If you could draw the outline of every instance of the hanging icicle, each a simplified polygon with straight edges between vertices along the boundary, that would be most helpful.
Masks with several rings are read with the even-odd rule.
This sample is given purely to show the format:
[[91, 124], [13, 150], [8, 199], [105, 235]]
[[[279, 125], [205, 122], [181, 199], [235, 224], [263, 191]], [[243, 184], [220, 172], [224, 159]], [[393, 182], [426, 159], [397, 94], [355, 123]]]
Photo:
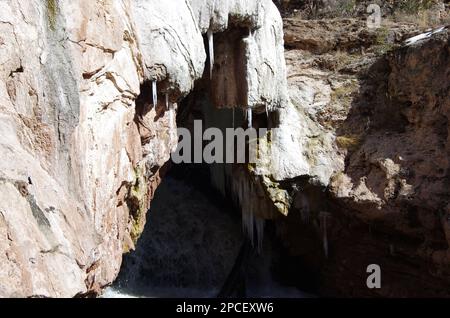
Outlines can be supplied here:
[[329, 252], [328, 240], [327, 227], [327, 220], [328, 214], [323, 212], [322, 212], [320, 216], [323, 234], [322, 234], [323, 236], [322, 241], [323, 239], [323, 244], [324, 254], [326, 258], [328, 258]]
[[165, 100], [166, 104], [166, 109], [169, 110], [169, 94], [167, 93], [165, 94], [166, 102]]
[[214, 52], [214, 37], [213, 32], [211, 28], [209, 28], [207, 32], [208, 45], [209, 49], [210, 67], [210, 79], [212, 79], [212, 75], [215, 61]]
[[152, 88], [153, 100], [153, 104], [156, 109], [157, 105], [157, 82], [158, 81], [154, 80], [152, 82]]
[[243, 230], [249, 239], [253, 247], [260, 253], [262, 252], [264, 235], [265, 220], [256, 216], [252, 212], [244, 211], [242, 213], [242, 220]]
[[232, 181], [232, 185], [234, 196], [233, 200], [237, 206], [239, 206], [242, 213], [242, 223], [243, 233], [247, 236], [253, 247], [258, 253], [262, 253], [264, 236], [265, 220], [259, 217], [255, 214], [255, 211], [260, 211], [261, 209], [260, 205], [253, 200], [248, 200], [255, 194], [256, 190], [253, 183], [245, 177], [242, 176]]
[[252, 128], [253, 126], [253, 112], [251, 107], [250, 106], [247, 110], [247, 114], [248, 128]]
[[266, 115], [268, 119], [269, 117], [269, 111], [268, 104], [266, 104], [265, 107]]

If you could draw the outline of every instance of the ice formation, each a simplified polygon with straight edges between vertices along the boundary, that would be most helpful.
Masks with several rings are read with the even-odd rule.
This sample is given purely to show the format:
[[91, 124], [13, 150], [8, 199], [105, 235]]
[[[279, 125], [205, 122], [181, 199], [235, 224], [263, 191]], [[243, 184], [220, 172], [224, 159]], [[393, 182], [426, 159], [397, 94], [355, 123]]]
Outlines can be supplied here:
[[256, 217], [253, 213], [246, 211], [242, 211], [242, 220], [243, 230], [250, 240], [252, 244], [257, 250], [259, 252], [261, 252], [263, 247], [262, 248], [264, 233], [264, 227], [265, 223], [263, 219]]
[[250, 106], [247, 110], [247, 114], [248, 128], [252, 128], [253, 126], [253, 112], [251, 107]]
[[441, 32], [445, 30], [446, 28], [445, 26], [437, 29], [426, 32], [410, 38], [405, 41], [405, 44], [408, 46], [418, 42], [419, 41], [429, 38], [433, 35]]
[[166, 109], [169, 110], [169, 96], [167, 92], [165, 96], [166, 100]]
[[244, 177], [237, 180], [233, 180], [234, 193], [238, 196], [234, 198], [237, 205], [239, 205], [242, 212], [242, 225], [244, 234], [246, 235], [251, 242], [253, 247], [259, 252], [261, 252], [264, 238], [264, 230], [265, 220], [257, 216], [254, 212], [261, 209], [258, 203], [248, 198], [251, 198], [255, 191], [253, 183]]
[[299, 193], [299, 195], [301, 199], [301, 203], [300, 210], [301, 218], [303, 223], [310, 223], [311, 219], [310, 206], [309, 201], [307, 195], [303, 193]]
[[214, 54], [214, 38], [212, 29], [210, 28], [207, 32], [208, 45], [209, 49], [210, 67], [210, 78], [212, 78], [213, 69], [215, 61]]
[[157, 105], [157, 82], [158, 81], [154, 80], [153, 79], [152, 84], [153, 104], [155, 108]]

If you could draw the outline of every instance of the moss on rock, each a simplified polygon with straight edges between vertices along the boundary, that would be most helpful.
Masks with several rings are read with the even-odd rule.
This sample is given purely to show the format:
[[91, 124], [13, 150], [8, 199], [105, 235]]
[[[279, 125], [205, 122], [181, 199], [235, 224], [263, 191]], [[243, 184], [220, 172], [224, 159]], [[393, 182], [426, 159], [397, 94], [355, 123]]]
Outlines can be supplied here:
[[130, 235], [132, 240], [135, 245], [138, 240], [144, 229], [148, 204], [149, 197], [148, 192], [148, 187], [147, 182], [145, 176], [145, 172], [143, 168], [139, 167], [134, 169], [134, 180], [129, 189], [128, 195], [126, 201], [130, 211], [130, 220], [131, 224]]
[[46, 0], [47, 10], [47, 17], [49, 26], [51, 30], [55, 30], [56, 26], [58, 10], [58, 0]]

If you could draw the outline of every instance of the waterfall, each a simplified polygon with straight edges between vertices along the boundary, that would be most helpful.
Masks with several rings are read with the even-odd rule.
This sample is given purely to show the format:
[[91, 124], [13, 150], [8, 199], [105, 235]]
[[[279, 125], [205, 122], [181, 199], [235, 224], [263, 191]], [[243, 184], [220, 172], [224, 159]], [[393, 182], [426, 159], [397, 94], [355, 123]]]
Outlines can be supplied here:
[[214, 54], [214, 38], [212, 29], [210, 27], [207, 32], [208, 45], [209, 49], [210, 67], [210, 79], [212, 79], [212, 75], [215, 61]]
[[154, 80], [152, 82], [152, 91], [153, 97], [152, 95], [153, 101], [153, 105], [156, 109], [157, 105], [157, 82], [158, 81]]

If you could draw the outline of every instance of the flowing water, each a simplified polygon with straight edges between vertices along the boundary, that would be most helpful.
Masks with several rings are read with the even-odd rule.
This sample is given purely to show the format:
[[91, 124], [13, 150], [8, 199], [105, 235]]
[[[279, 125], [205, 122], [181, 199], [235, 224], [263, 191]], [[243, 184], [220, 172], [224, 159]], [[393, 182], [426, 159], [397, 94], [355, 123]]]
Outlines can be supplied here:
[[[147, 216], [148, 220], [145, 230], [136, 247], [136, 251], [125, 256], [121, 272], [115, 284], [106, 290], [103, 297], [115, 298], [120, 297], [150, 297], [193, 298], [216, 297], [234, 265], [244, 239], [242, 232], [240, 215], [208, 186], [198, 186], [201, 182], [190, 179], [198, 176], [194, 174], [188, 176], [170, 176], [166, 177], [157, 192]], [[245, 297], [306, 297], [295, 288], [281, 286], [272, 278], [271, 269], [274, 256], [273, 248], [267, 241], [260, 255], [253, 251], [248, 261], [245, 277]]]

